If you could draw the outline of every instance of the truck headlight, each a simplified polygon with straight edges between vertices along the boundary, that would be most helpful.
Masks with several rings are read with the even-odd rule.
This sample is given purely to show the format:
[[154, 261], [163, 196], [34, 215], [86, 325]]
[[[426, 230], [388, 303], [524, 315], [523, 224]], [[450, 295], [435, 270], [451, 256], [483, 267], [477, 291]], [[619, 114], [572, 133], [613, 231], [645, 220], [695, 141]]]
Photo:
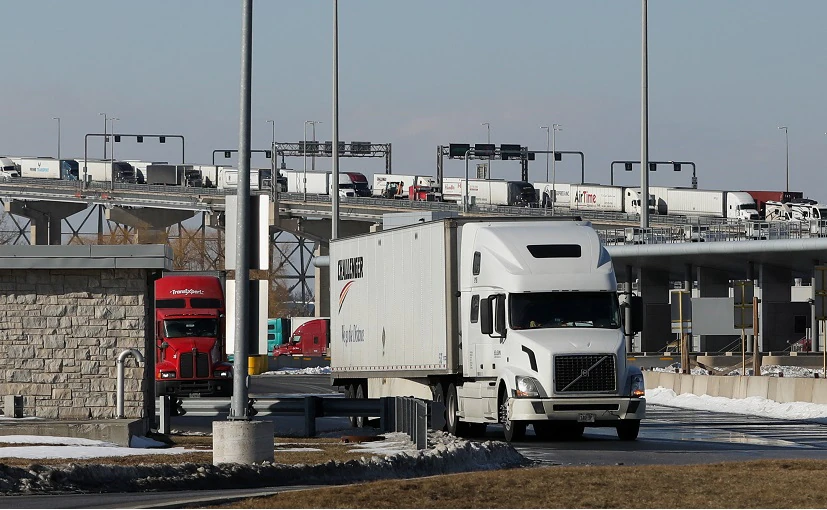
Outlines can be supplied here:
[[631, 376], [631, 397], [643, 397], [645, 394], [645, 389], [644, 378], [642, 374], [635, 374]]
[[231, 378], [232, 376], [232, 371], [229, 369], [219, 369], [214, 371], [214, 377], [223, 378]]
[[539, 383], [536, 379], [531, 377], [517, 376], [516, 379], [516, 397], [536, 397], [540, 396], [540, 389], [541, 387]]
[[176, 372], [174, 371], [161, 371], [160, 374], [160, 378], [163, 379], [171, 379], [176, 377]]

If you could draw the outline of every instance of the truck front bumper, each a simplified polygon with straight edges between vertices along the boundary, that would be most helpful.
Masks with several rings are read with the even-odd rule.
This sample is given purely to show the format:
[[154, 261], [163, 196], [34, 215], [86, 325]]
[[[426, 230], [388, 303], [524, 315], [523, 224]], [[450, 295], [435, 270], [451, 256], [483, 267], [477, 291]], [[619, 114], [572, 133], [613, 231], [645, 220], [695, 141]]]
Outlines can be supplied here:
[[615, 425], [618, 420], [639, 420], [645, 418], [646, 398], [615, 397], [601, 398], [603, 397], [591, 398], [513, 398], [509, 400], [509, 416], [511, 420], [528, 421], [560, 420], [577, 421], [583, 423], [588, 426]]
[[212, 397], [225, 397], [232, 396], [233, 388], [233, 379], [190, 380], [177, 380], [155, 381], [156, 397], [167, 396], [183, 398]]

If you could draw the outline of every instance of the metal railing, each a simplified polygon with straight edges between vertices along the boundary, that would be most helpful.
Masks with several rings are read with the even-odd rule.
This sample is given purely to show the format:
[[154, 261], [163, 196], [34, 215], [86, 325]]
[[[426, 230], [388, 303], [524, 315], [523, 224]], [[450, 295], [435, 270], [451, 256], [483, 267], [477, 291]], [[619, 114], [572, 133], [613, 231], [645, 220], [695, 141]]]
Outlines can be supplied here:
[[[357, 417], [364, 416], [379, 417], [381, 431], [386, 432], [403, 432], [408, 434], [419, 450], [427, 447], [427, 429], [441, 430], [444, 426], [444, 404], [408, 397], [386, 397], [367, 399], [347, 399], [340, 396], [322, 396], [310, 395], [302, 397], [289, 397], [274, 399], [250, 399], [251, 415], [262, 416], [304, 416], [304, 437], [314, 437], [316, 433], [316, 419], [323, 417]], [[188, 416], [217, 416], [230, 413], [230, 398], [197, 399], [180, 399], [179, 405]], [[171, 429], [172, 409], [171, 397], [162, 396], [156, 406], [160, 419], [159, 433], [169, 434]]]

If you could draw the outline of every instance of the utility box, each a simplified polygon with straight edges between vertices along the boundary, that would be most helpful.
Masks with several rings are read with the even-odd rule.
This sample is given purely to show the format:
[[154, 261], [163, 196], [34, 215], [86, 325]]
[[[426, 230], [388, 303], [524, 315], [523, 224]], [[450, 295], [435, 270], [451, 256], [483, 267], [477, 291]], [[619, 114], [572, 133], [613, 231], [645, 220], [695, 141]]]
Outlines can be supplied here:
[[6, 395], [4, 398], [4, 407], [3, 409], [5, 417], [10, 418], [23, 418], [23, 396], [19, 395]]

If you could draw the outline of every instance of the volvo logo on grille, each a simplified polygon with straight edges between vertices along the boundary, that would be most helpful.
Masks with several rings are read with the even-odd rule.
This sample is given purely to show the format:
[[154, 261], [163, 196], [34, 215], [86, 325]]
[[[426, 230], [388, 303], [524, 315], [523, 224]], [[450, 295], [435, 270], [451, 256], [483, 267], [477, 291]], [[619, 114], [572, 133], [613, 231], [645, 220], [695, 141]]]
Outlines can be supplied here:
[[589, 370], [587, 369], [582, 369], [581, 372], [581, 377], [587, 377], [589, 374]]

